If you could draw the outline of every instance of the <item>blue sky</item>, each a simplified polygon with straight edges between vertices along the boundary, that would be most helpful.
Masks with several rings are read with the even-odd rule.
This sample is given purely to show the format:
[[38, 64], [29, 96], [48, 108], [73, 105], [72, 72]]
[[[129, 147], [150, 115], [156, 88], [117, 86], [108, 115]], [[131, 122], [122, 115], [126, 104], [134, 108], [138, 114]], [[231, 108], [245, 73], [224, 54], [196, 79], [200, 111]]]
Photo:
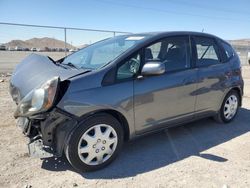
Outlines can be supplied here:
[[[194, 31], [202, 31], [214, 34], [225, 39], [231, 39], [250, 38], [250, 0], [211, 0], [207, 1], [193, 0], [146, 0], [142, 1], [124, 0], [71, 0], [73, 1], [53, 0], [34, 1], [27, 0], [23, 1], [17, 0], [0, 0], [0, 22], [7, 22], [46, 25], [85, 28], [113, 30], [136, 32], [159, 31], [185, 30]], [[64, 39], [63, 31], [56, 29], [26, 28], [21, 27], [5, 26], [0, 25], [0, 43], [6, 42], [12, 39], [28, 39], [34, 37], [42, 37], [46, 36], [60, 39]], [[112, 36], [112, 34], [106, 33], [96, 33], [76, 31], [67, 31], [68, 42], [77, 45], [85, 43], [91, 43], [100, 39]]]

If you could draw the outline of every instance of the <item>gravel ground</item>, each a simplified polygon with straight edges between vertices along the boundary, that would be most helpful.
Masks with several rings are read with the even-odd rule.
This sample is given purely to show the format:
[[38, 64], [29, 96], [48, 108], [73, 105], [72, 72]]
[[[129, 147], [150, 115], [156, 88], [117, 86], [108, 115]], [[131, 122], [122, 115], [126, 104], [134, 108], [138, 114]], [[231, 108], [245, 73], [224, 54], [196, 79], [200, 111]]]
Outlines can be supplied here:
[[65, 187], [193, 187], [250, 187], [250, 99], [250, 81], [249, 66], [243, 69], [245, 81], [245, 94], [242, 107], [236, 119], [231, 123], [226, 125], [216, 123], [210, 119], [206, 119], [202, 120], [155, 134], [147, 136], [125, 144], [122, 152], [119, 156], [111, 165], [104, 169], [96, 172], [88, 173], [81, 173], [75, 172], [64, 158], [43, 160], [31, 158], [28, 156], [26, 144], [27, 140], [16, 127], [13, 113], [15, 106], [8, 93], [8, 83], [9, 77], [0, 77], [0, 80], [4, 79], [4, 82], [0, 82], [0, 173], [0, 187]]

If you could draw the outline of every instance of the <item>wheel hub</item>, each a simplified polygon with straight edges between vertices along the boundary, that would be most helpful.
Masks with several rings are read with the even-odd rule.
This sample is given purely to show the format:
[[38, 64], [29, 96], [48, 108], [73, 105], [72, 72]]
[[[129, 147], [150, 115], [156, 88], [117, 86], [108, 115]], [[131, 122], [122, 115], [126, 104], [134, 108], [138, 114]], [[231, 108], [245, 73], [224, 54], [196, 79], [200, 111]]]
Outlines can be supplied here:
[[103, 141], [101, 140], [99, 141], [98, 139], [97, 141], [94, 145], [93, 143], [93, 148], [95, 148], [99, 150], [105, 150], [105, 145], [106, 141], [104, 139]]

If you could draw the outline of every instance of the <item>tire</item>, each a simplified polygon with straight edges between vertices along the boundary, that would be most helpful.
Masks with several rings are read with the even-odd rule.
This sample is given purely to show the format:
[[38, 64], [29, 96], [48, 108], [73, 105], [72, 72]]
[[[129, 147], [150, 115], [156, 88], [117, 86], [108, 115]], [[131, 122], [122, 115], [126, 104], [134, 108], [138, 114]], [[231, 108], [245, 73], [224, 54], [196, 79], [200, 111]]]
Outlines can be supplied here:
[[[228, 123], [232, 121], [235, 117], [237, 114], [240, 102], [240, 98], [238, 92], [234, 90], [231, 90], [225, 97], [223, 101], [222, 105], [218, 113], [214, 118], [217, 122], [222, 123]], [[230, 107], [229, 102], [230, 98], [232, 100], [237, 100], [237, 104], [234, 104], [234, 108], [233, 106], [230, 112]], [[226, 109], [229, 109], [229, 113], [227, 113], [226, 113]], [[231, 112], [232, 112], [231, 116], [230, 114]], [[228, 114], [230, 115], [226, 115]]]
[[69, 140], [65, 147], [65, 153], [68, 160], [73, 167], [81, 172], [94, 171], [103, 168], [112, 162], [116, 158], [122, 147], [124, 139], [123, 129], [120, 123], [117, 119], [110, 115], [106, 114], [98, 114], [91, 117], [80, 123], [78, 127], [70, 134]]

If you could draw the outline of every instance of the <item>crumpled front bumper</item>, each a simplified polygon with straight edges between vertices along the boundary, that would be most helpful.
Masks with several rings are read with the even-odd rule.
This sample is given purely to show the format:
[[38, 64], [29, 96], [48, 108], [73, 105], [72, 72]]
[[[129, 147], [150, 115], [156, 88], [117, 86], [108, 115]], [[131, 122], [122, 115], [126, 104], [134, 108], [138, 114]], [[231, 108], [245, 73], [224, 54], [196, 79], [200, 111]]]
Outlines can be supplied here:
[[29, 143], [28, 144], [28, 149], [30, 157], [39, 158], [45, 158], [54, 157], [54, 154], [50, 147], [47, 147], [43, 145], [43, 143], [42, 139], [36, 139], [38, 140], [34, 140]]
[[64, 146], [70, 133], [74, 128], [77, 124], [76, 118], [65, 112], [59, 109], [55, 108], [55, 109], [48, 113], [32, 117], [26, 118], [28, 117], [19, 117], [17, 121], [17, 125], [19, 129], [23, 132], [23, 134], [29, 137], [28, 149], [30, 157], [40, 158], [57, 157], [61, 156], [63, 152]]
[[52, 157], [54, 156], [53, 152], [50, 148], [50, 147], [44, 145], [43, 142], [43, 141], [39, 135], [37, 135], [33, 137], [31, 135], [32, 121], [25, 117], [19, 117], [17, 120], [17, 127], [21, 130], [23, 134], [31, 138], [28, 144], [28, 150], [30, 157], [41, 158], [45, 158]]

